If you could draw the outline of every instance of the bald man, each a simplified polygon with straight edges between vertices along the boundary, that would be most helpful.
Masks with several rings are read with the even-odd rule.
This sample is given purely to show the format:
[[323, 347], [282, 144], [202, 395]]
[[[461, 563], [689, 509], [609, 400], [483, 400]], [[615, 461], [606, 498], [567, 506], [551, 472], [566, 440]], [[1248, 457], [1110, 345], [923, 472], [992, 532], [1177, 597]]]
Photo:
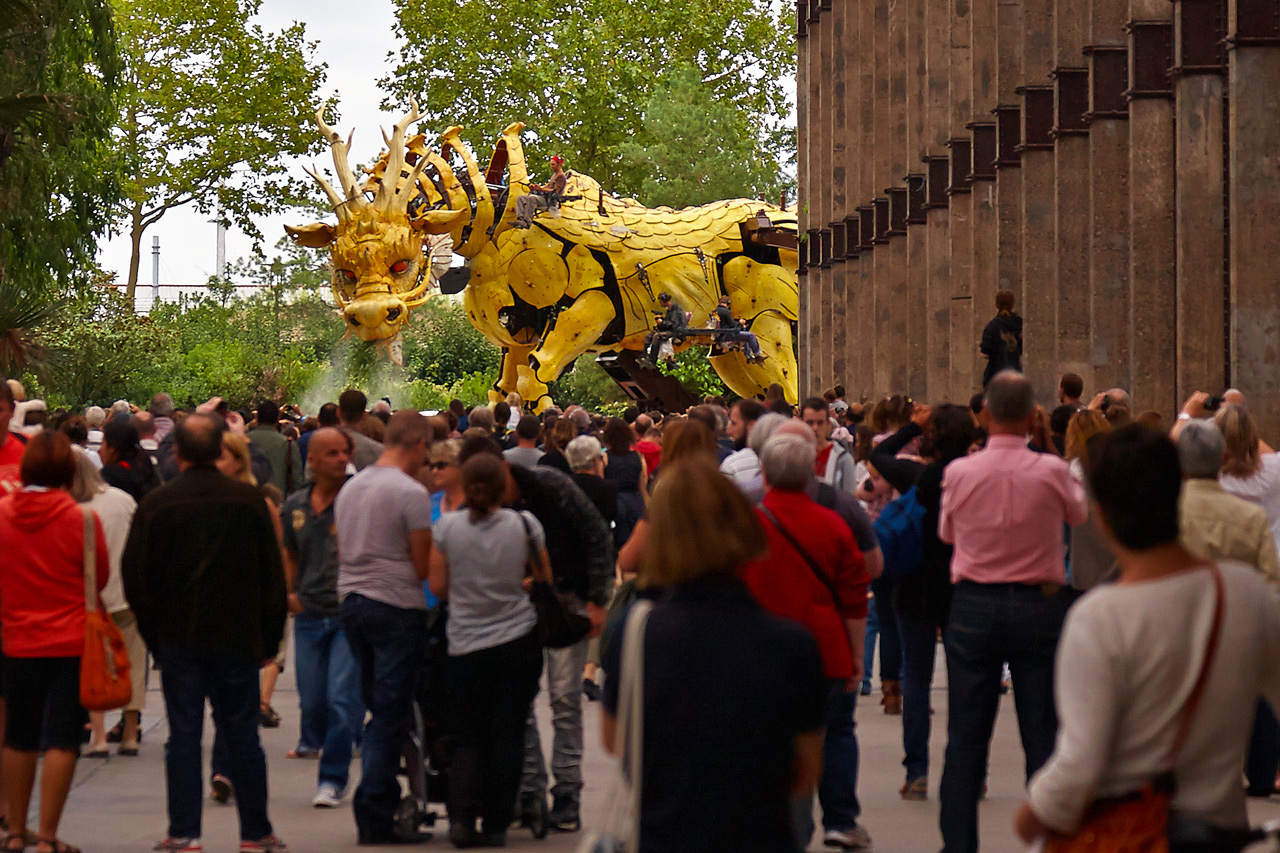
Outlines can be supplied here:
[[353, 748], [365, 716], [360, 693], [360, 671], [339, 619], [337, 546], [334, 513], [335, 500], [347, 477], [346, 473], [352, 450], [351, 439], [339, 429], [328, 427], [314, 431], [308, 447], [308, 459], [313, 483], [290, 495], [281, 509], [284, 545], [284, 564], [289, 593], [289, 609], [295, 616], [297, 682], [301, 712], [301, 734], [291, 757], [320, 757], [317, 790], [312, 803], [317, 808], [338, 808], [347, 785]]

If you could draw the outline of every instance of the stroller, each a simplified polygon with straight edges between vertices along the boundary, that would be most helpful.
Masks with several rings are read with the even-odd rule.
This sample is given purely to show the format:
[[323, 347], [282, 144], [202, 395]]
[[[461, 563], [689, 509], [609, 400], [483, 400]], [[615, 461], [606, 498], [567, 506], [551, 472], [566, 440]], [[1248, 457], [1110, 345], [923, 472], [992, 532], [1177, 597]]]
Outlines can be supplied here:
[[[400, 774], [402, 795], [395, 819], [397, 830], [404, 835], [429, 834], [439, 819], [447, 817], [443, 809], [448, 800], [448, 772], [454, 748], [454, 739], [448, 725], [448, 701], [445, 668], [447, 653], [445, 626], [447, 619], [447, 604], [440, 604], [429, 613], [427, 652], [415, 697], [412, 729], [404, 744]], [[545, 795], [534, 798], [530, 810], [516, 809], [518, 825], [530, 829], [534, 838], [540, 840], [547, 836], [549, 828], [549, 809]]]

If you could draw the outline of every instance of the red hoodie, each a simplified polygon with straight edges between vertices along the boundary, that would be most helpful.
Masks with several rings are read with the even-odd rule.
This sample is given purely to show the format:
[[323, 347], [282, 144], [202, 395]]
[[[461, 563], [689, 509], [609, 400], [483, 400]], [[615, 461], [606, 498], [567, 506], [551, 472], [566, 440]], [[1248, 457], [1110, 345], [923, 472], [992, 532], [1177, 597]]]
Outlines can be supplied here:
[[[5, 655], [17, 658], [50, 657], [78, 657], [83, 653], [85, 608], [83, 554], [84, 539], [82, 509], [66, 491], [58, 489], [45, 491], [21, 491], [0, 499], [0, 634]], [[101, 524], [95, 517], [96, 539], [96, 587], [101, 591], [109, 576], [108, 552]]]

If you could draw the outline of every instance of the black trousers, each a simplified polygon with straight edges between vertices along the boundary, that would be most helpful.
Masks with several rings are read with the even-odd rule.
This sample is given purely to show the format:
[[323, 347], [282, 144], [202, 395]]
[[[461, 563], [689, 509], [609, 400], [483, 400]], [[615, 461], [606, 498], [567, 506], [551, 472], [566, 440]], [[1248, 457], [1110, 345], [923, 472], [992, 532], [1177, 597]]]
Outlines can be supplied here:
[[451, 711], [457, 742], [449, 773], [449, 822], [474, 826], [474, 820], [481, 818], [484, 833], [504, 832], [513, 819], [523, 765], [525, 728], [532, 702], [537, 693], [543, 664], [542, 648], [533, 630], [523, 637], [491, 648], [449, 658], [447, 669]]

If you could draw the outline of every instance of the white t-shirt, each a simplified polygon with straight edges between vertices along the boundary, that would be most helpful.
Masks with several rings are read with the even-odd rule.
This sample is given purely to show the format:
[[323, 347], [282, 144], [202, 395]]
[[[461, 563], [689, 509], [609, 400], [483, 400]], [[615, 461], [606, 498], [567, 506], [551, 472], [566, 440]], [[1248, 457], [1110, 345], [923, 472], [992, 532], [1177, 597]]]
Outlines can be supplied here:
[[338, 493], [334, 507], [339, 557], [338, 592], [340, 600], [353, 593], [399, 608], [426, 610], [426, 601], [422, 583], [415, 572], [410, 543], [410, 532], [431, 529], [431, 509], [429, 493], [423, 485], [396, 467], [371, 465], [349, 480]]
[[1219, 482], [1223, 489], [1231, 494], [1261, 506], [1266, 513], [1277, 549], [1280, 550], [1280, 452], [1262, 455], [1260, 470], [1250, 477], [1244, 478], [1224, 474], [1220, 476]]
[[121, 559], [128, 537], [133, 516], [136, 509], [136, 502], [129, 494], [117, 488], [108, 486], [105, 491], [100, 492], [85, 504], [95, 512], [103, 528], [109, 559], [109, 577], [106, 585], [101, 592], [102, 602], [109, 614], [129, 609], [124, 595], [121, 574]]
[[447, 637], [451, 657], [501, 645], [528, 634], [536, 622], [536, 612], [523, 585], [530, 551], [528, 536], [533, 537], [536, 549], [545, 548], [544, 529], [532, 513], [500, 508], [477, 522], [472, 522], [469, 509], [442, 514], [433, 531], [433, 542], [448, 561], [449, 577]]
[[[1185, 702], [1198, 676], [1207, 647], [1216, 598], [1211, 573], [1201, 569], [1146, 583], [1098, 586], [1081, 598], [1068, 613], [1057, 655], [1055, 686], [1059, 728], [1054, 754], [1030, 782], [1030, 800], [1038, 816], [1053, 829], [1073, 832], [1092, 799], [1130, 794], [1167, 769], [1166, 764]], [[1177, 766], [1175, 808], [1223, 826], [1245, 826], [1247, 818], [1241, 774], [1259, 696], [1280, 707], [1280, 668], [1274, 665], [1273, 651], [1280, 646], [1280, 598], [1256, 569], [1235, 561], [1219, 561], [1226, 594], [1221, 637], [1209, 678]]]

